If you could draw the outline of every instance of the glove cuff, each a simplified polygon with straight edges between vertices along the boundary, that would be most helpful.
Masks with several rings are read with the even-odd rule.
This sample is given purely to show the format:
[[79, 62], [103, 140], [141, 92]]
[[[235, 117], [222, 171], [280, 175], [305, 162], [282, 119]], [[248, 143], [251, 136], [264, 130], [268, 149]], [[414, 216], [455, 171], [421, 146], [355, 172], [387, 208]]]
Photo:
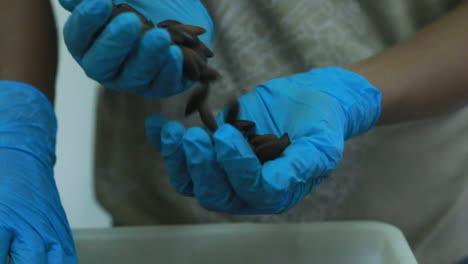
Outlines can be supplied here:
[[372, 85], [367, 79], [360, 75], [342, 68], [335, 67], [316, 69], [312, 71], [313, 73], [320, 74], [320, 76], [329, 75], [331, 80], [336, 83], [331, 85], [334, 89], [323, 90], [322, 92], [329, 94], [337, 100], [341, 106], [346, 116], [345, 128], [345, 140], [358, 135], [366, 133], [375, 126], [380, 117], [381, 111], [381, 99], [382, 95], [381, 91]]
[[48, 98], [41, 92], [33, 86], [23, 83], [11, 81], [0, 81], [0, 148], [14, 149], [25, 152], [34, 156], [49, 166], [54, 166], [56, 158], [55, 155], [55, 150], [57, 127], [57, 122], [53, 107]]

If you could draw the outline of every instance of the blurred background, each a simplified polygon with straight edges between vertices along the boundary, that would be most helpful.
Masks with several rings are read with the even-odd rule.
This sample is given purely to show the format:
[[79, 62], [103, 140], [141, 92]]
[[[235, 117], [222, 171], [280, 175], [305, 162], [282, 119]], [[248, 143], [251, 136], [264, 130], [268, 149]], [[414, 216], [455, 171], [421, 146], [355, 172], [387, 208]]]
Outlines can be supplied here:
[[88, 78], [66, 50], [62, 35], [63, 27], [70, 13], [61, 7], [57, 1], [52, 1], [55, 11], [60, 43], [60, 54], [57, 86], [56, 109], [59, 127], [57, 142], [57, 163], [55, 169], [55, 176], [62, 200], [65, 209], [72, 228], [99, 227], [105, 227], [110, 226], [110, 217], [98, 204], [94, 197], [93, 170], [94, 150], [95, 113], [97, 98], [97, 84]]

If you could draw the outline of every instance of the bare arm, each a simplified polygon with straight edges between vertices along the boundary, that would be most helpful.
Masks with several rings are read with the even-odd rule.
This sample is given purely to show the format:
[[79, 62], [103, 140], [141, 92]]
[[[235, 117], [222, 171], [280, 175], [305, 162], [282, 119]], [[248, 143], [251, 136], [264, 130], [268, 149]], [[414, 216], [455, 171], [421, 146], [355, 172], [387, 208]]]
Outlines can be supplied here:
[[1, 7], [0, 10], [1, 23], [0, 30], [0, 51], [0, 80], [5, 80], [16, 81], [26, 83], [34, 86], [43, 92], [53, 103], [55, 92], [55, 86], [57, 63], [57, 39], [55, 23], [51, 6], [49, 0], [0, 0]]
[[383, 92], [382, 102], [382, 113], [379, 124], [383, 125], [423, 118], [456, 108], [468, 103], [468, 1], [463, 1], [455, 10], [431, 24], [410, 38], [397, 44], [380, 54], [348, 67], [348, 69], [364, 76], [373, 84]]

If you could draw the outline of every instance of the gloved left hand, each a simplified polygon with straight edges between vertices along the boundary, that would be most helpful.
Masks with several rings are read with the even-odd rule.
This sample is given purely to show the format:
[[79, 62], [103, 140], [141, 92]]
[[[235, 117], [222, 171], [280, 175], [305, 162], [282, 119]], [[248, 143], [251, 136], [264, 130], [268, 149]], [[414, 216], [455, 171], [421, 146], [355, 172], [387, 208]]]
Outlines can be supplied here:
[[179, 122], [170, 121], [156, 114], [147, 119], [147, 133], [152, 143], [163, 156], [171, 182], [177, 191], [184, 195], [195, 196], [199, 203], [207, 209], [237, 214], [268, 214], [284, 212], [302, 200], [313, 188], [335, 170], [341, 159], [345, 140], [353, 136], [366, 132], [374, 126], [380, 115], [381, 93], [362, 76], [340, 68], [325, 68], [274, 80], [261, 85], [239, 99], [241, 110], [238, 119], [249, 120], [256, 123], [256, 134], [274, 134], [279, 137], [285, 133], [289, 133], [292, 143], [284, 152], [282, 156], [262, 165], [241, 133], [229, 124], [224, 124], [225, 111], [218, 115], [219, 128], [211, 137], [205, 130], [198, 128], [185, 129]]
[[110, 20], [113, 5], [128, 4], [141, 13], [156, 26], [160, 22], [170, 19], [179, 21], [184, 24], [196, 25], [204, 28], [208, 31], [198, 37], [210, 49], [214, 35], [214, 28], [213, 23], [207, 11], [200, 0], [60, 0], [61, 4], [72, 12], [64, 28], [64, 39], [68, 50], [89, 77], [97, 81], [107, 88], [121, 92], [129, 93], [151, 98], [157, 98], [166, 97], [180, 93], [192, 87], [193, 82], [183, 76], [183, 55], [181, 49], [176, 45], [172, 44], [171, 38], [166, 29], [158, 28], [151, 29], [141, 36], [142, 28], [141, 22], [137, 15], [128, 12], [117, 16]]
[[20, 264], [66, 264], [77, 263], [74, 244], [71, 231], [57, 189], [53, 176], [53, 167], [55, 163], [55, 144], [57, 125], [52, 106], [46, 97], [35, 88], [23, 83], [0, 81], [0, 264], [5, 263], [6, 257], [10, 256], [11, 263]]

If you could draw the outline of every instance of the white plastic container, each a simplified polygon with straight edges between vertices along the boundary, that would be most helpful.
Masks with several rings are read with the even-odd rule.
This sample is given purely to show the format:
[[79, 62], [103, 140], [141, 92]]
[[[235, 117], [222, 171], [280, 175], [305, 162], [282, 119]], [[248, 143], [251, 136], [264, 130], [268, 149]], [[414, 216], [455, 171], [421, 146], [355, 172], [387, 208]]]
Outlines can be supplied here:
[[205, 264], [232, 263], [298, 264], [307, 263], [332, 264], [365, 264], [369, 263], [378, 264], [410, 264], [417, 263], [408, 244], [400, 230], [390, 225], [374, 222], [324, 222], [305, 224], [227, 224], [205, 225], [140, 227], [101, 229], [74, 230], [74, 234], [79, 259], [79, 263], [89, 264], [170, 263], [201, 263]]

